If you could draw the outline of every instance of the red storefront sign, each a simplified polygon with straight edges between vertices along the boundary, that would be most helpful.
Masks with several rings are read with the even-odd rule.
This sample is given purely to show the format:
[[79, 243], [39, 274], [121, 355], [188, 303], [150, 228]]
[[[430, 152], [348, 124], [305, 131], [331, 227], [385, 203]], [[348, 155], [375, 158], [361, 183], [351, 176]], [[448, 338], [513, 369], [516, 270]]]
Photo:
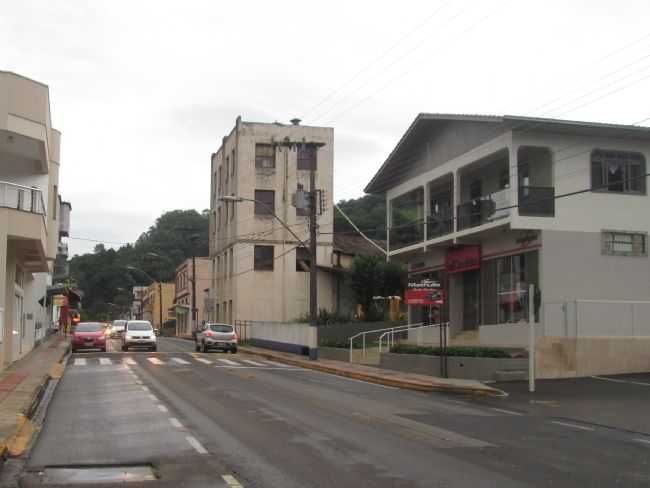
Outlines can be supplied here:
[[426, 282], [419, 283], [409, 283], [405, 295], [405, 303], [408, 305], [422, 305], [426, 306], [433, 305], [442, 305], [444, 302], [444, 291], [440, 288], [438, 283]]
[[480, 269], [481, 257], [481, 246], [465, 246], [462, 247], [451, 249], [447, 252], [445, 259], [445, 271], [449, 274], [453, 274], [475, 269]]

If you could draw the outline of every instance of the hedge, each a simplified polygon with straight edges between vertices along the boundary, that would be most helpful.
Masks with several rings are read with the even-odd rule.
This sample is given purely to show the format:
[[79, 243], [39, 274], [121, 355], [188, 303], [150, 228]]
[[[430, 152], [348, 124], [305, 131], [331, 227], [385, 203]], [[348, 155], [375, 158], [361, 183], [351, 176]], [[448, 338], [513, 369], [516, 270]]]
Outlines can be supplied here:
[[[446, 355], [452, 357], [474, 357], [497, 358], [510, 358], [511, 356], [509, 352], [503, 349], [486, 347], [453, 346], [446, 348]], [[409, 354], [418, 354], [439, 356], [441, 352], [441, 347], [420, 346], [403, 344], [399, 344], [390, 349], [390, 353]]]

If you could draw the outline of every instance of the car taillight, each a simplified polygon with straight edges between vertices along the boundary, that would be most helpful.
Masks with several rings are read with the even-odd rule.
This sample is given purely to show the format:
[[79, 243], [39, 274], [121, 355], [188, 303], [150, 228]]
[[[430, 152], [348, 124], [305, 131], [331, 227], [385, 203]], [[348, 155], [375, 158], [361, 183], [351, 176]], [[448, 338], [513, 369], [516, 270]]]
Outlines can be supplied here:
[[211, 331], [207, 331], [205, 335], [207, 336], [211, 336], [213, 335]]
[[236, 332], [233, 332], [233, 340], [239, 341], [238, 340], [238, 336]]

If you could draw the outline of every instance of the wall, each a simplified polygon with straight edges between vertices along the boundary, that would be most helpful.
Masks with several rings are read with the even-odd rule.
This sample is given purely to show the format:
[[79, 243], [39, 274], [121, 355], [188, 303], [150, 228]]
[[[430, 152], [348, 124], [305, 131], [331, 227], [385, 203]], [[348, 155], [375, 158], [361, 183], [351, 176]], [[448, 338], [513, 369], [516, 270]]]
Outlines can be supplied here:
[[289, 323], [253, 322], [247, 327], [246, 336], [251, 343], [256, 346], [268, 348], [305, 355], [309, 354], [309, 348], [315, 344], [317, 329], [306, 324]]

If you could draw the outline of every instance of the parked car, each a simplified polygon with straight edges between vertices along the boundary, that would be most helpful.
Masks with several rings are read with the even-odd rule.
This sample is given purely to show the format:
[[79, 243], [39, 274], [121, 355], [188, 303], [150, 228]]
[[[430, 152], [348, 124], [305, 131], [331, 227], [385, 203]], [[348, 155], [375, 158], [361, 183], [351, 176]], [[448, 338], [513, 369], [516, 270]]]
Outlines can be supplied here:
[[106, 349], [106, 337], [101, 323], [95, 322], [81, 322], [74, 327], [71, 342], [72, 351], [75, 352], [84, 349], [98, 349], [105, 353]]
[[122, 338], [122, 350], [127, 351], [130, 347], [147, 348], [153, 351], [157, 350], [156, 336], [153, 327], [149, 321], [139, 320], [131, 320], [126, 322]]
[[238, 349], [238, 337], [232, 325], [213, 323], [208, 323], [203, 325], [196, 331], [195, 340], [195, 347], [196, 351], [200, 351], [207, 352], [211, 349], [219, 349], [236, 353]]
[[121, 338], [123, 334], [124, 330], [124, 327], [127, 321], [125, 320], [115, 320], [112, 324], [110, 335], [111, 338]]

